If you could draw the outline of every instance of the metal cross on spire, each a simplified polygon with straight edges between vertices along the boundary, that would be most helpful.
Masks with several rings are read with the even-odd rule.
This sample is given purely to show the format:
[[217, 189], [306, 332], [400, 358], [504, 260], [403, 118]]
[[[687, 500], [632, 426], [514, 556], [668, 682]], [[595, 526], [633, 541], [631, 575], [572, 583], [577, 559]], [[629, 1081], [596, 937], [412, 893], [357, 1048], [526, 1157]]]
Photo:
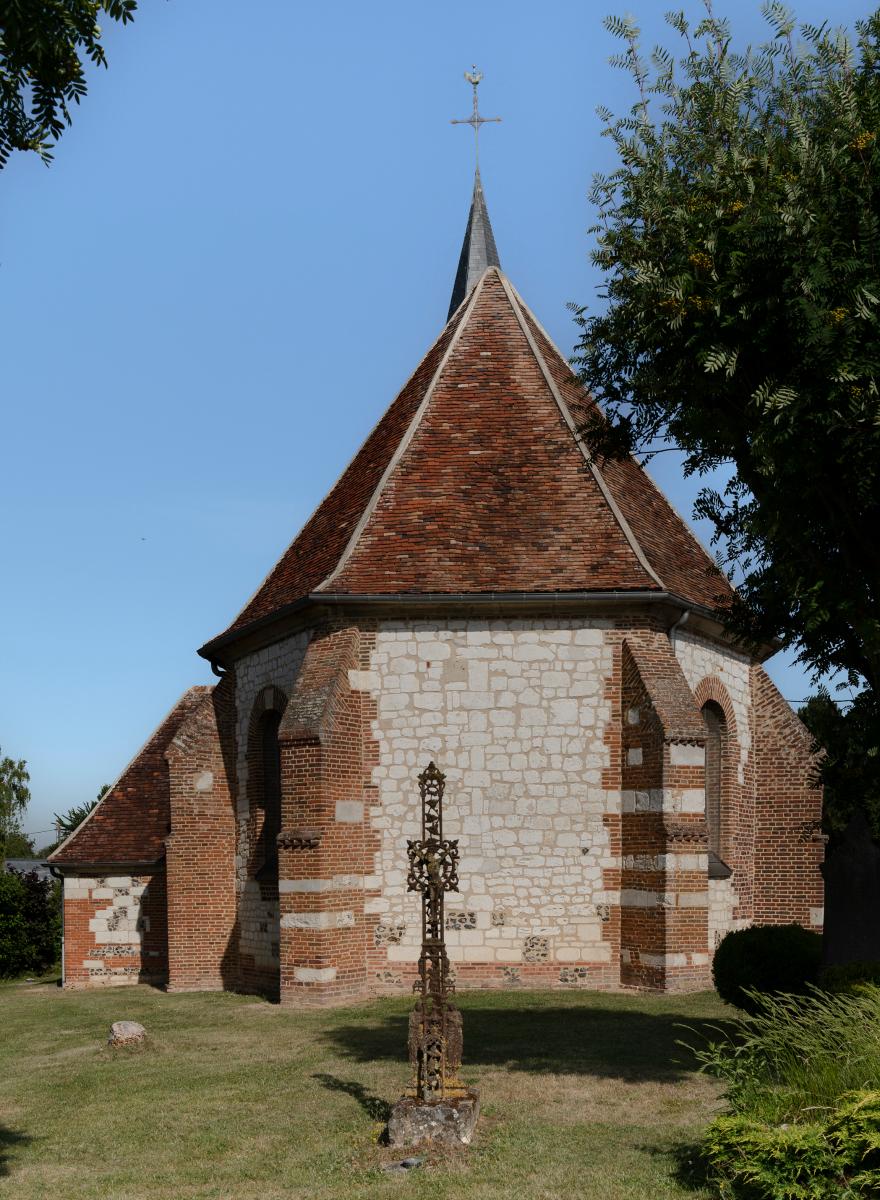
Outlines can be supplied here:
[[471, 84], [473, 89], [473, 111], [471, 116], [465, 119], [454, 119], [449, 123], [456, 124], [467, 124], [473, 128], [475, 135], [475, 154], [477, 170], [479, 167], [479, 131], [482, 124], [487, 123], [501, 123], [501, 117], [486, 118], [480, 115], [478, 108], [478, 86], [484, 76], [478, 71], [476, 65], [473, 65], [472, 71], [463, 73], [465, 80]]

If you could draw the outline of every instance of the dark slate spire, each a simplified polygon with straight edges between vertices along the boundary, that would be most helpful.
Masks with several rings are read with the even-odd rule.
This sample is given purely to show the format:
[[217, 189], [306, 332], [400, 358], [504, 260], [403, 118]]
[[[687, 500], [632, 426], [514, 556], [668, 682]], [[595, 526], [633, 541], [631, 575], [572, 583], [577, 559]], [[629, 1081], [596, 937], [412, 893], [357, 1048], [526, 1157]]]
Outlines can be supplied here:
[[471, 206], [449, 308], [448, 320], [466, 297], [488, 267], [493, 266], [500, 268], [500, 262], [487, 210], [478, 167], [475, 176]]

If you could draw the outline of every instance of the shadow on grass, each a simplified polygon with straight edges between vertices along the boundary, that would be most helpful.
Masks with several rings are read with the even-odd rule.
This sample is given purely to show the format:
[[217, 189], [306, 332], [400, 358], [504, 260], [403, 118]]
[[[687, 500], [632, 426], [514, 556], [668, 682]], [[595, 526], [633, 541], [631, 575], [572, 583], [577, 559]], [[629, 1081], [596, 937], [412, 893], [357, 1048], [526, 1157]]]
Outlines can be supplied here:
[[709, 1173], [708, 1164], [703, 1156], [699, 1142], [680, 1142], [672, 1146], [646, 1146], [641, 1148], [650, 1155], [672, 1163], [672, 1176], [677, 1185], [684, 1191], [696, 1192], [705, 1195], [715, 1195], [713, 1188], [713, 1181]]
[[0, 1178], [10, 1175], [10, 1160], [9, 1151], [17, 1146], [29, 1144], [32, 1140], [31, 1136], [12, 1130], [0, 1125]]
[[375, 1121], [387, 1122], [391, 1114], [392, 1105], [382, 1098], [370, 1094], [363, 1085], [356, 1082], [342, 1080], [330, 1074], [322, 1073], [313, 1073], [311, 1077], [319, 1082], [326, 1088], [330, 1090], [344, 1093], [354, 1098], [369, 1117]]
[[[589, 1007], [531, 1007], [525, 999], [521, 1007], [503, 1008], [493, 1005], [481, 1006], [480, 1000], [469, 997], [464, 1009], [464, 1059], [466, 1067], [496, 1066], [515, 1071], [578, 1074], [620, 1079], [630, 1082], [647, 1081], [674, 1082], [683, 1079], [697, 1068], [692, 1053], [678, 1041], [700, 1044], [702, 1032], [721, 1027], [719, 1021], [699, 1021], [688, 1013], [652, 1013], [593, 1005]], [[385, 1059], [401, 1063], [406, 1056], [408, 1014], [393, 1014], [375, 1023], [345, 1025], [327, 1030], [323, 1036], [341, 1055], [362, 1063]]]

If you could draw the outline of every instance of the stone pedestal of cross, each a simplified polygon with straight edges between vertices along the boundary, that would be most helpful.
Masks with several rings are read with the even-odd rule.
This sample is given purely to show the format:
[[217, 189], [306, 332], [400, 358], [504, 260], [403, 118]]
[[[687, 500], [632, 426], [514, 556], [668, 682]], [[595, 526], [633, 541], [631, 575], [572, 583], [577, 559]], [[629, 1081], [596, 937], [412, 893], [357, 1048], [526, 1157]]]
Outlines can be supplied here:
[[479, 1112], [479, 1092], [464, 1086], [457, 1077], [462, 1058], [462, 1015], [450, 999], [454, 991], [445, 944], [444, 893], [458, 890], [458, 841], [443, 838], [442, 804], [446, 778], [432, 762], [418, 778], [422, 811], [421, 838], [408, 841], [408, 890], [422, 893], [422, 946], [415, 989], [418, 998], [409, 1020], [409, 1057], [413, 1072], [412, 1084], [406, 1095], [395, 1105], [387, 1128], [391, 1145], [410, 1146], [429, 1140], [462, 1145], [470, 1142]]

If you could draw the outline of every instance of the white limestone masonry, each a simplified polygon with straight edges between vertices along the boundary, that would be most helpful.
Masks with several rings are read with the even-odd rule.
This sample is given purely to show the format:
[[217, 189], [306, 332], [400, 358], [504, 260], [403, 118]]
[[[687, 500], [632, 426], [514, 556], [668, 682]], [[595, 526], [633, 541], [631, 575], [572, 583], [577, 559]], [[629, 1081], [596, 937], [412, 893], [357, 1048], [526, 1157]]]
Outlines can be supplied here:
[[601, 937], [603, 910], [618, 897], [603, 890], [603, 868], [613, 866], [602, 814], [619, 810], [620, 796], [602, 787], [602, 772], [609, 760], [604, 735], [612, 713], [605, 693], [613, 662], [604, 621], [450, 620], [442, 622], [388, 622], [380, 625], [369, 671], [350, 672], [352, 686], [369, 690], [376, 699], [378, 713], [374, 733], [379, 745], [379, 765], [373, 770], [381, 801], [371, 819], [382, 840], [370, 882], [381, 889], [380, 897], [367, 903], [384, 928], [404, 931], [386, 946], [390, 962], [414, 962], [419, 955], [419, 911], [405, 885], [405, 838], [419, 835], [420, 809], [415, 778], [432, 757], [446, 774], [445, 833], [459, 839], [461, 893], [449, 895], [449, 909], [461, 910], [446, 931], [452, 961], [512, 963], [539, 961], [604, 963], [610, 961], [610, 947]]
[[712, 954], [726, 933], [732, 930], [746, 928], [751, 922], [747, 919], [734, 919], [733, 912], [740, 902], [731, 878], [725, 879], [709, 879], [708, 884], [708, 923], [709, 949]]
[[94, 909], [94, 916], [88, 921], [94, 944], [82, 966], [89, 972], [89, 985], [123, 985], [138, 982], [142, 968], [129, 962], [123, 965], [118, 960], [140, 957], [144, 932], [149, 932], [149, 918], [140, 912], [147, 887], [138, 876], [119, 875], [100, 877], [66, 876], [63, 885], [65, 901], [86, 899], [104, 904]]

